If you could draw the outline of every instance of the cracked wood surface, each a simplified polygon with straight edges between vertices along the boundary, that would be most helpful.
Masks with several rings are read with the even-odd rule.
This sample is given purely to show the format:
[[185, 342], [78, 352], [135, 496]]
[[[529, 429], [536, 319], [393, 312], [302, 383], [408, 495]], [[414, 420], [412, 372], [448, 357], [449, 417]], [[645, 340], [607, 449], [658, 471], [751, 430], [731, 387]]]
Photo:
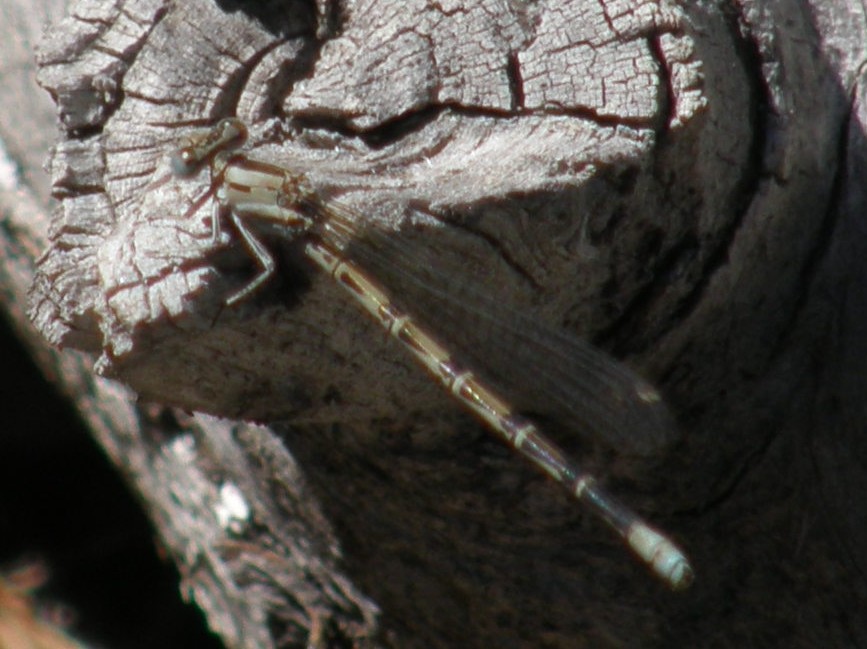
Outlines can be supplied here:
[[[29, 162], [21, 186], [34, 187], [29, 203], [8, 193], [7, 274], [19, 312], [35, 249], [51, 244], [38, 266], [32, 297], [34, 321], [50, 342], [99, 354], [97, 367], [154, 401], [239, 419], [268, 421], [268, 428], [231, 424], [134, 403], [115, 383], [88, 379], [82, 356], [59, 357], [98, 438], [147, 500], [164, 539], [184, 571], [184, 584], [230, 646], [694, 646], [811, 646], [866, 643], [862, 615], [866, 539], [862, 468], [864, 321], [861, 225], [864, 161], [862, 84], [864, 15], [857, 3], [741, 3], [739, 10], [648, 2], [311, 3], [216, 4], [198, 2], [76, 2], [40, 46], [39, 79], [55, 100], [65, 130], [51, 158], [52, 189], [59, 202], [50, 228], [29, 212], [46, 212]], [[307, 172], [316, 186], [355, 207], [367, 226], [400, 238], [414, 253], [444, 260], [458, 286], [482, 284], [498, 303], [597, 342], [657, 382], [680, 419], [682, 438], [651, 457], [619, 456], [568, 434], [561, 440], [691, 551], [699, 581], [685, 596], [662, 592], [612, 539], [464, 417], [321, 277], [295, 275], [291, 247], [286, 249], [284, 281], [236, 310], [223, 310], [220, 301], [247, 276], [243, 257], [209, 251], [209, 208], [183, 219], [207, 179], [151, 185], [166, 172], [166, 155], [183, 137], [231, 113], [254, 125], [254, 155]], [[511, 351], [488, 340], [485, 354], [507, 369]], [[3, 140], [17, 161], [16, 132], [4, 123]], [[458, 339], [465, 322], [445, 330]]]

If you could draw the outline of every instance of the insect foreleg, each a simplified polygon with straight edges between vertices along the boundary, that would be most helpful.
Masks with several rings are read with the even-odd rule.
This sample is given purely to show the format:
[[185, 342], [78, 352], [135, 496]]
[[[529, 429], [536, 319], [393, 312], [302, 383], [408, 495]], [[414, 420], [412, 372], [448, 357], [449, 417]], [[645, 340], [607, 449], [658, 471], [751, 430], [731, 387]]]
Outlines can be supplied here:
[[260, 266], [261, 270], [244, 288], [230, 296], [226, 301], [226, 306], [231, 306], [245, 299], [263, 285], [274, 273], [276, 265], [273, 257], [265, 246], [253, 233], [244, 222], [243, 217], [231, 210], [229, 215], [235, 229], [241, 237], [246, 248]]

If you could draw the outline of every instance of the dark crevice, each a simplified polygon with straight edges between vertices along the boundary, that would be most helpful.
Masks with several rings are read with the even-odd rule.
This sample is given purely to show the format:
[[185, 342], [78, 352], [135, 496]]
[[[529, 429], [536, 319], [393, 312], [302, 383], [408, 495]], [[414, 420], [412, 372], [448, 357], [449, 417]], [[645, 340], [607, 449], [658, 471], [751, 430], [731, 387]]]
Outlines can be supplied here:
[[352, 126], [344, 115], [334, 115], [322, 113], [314, 115], [309, 114], [292, 116], [292, 125], [299, 129], [326, 130], [350, 138], [357, 137], [364, 141], [367, 146], [374, 150], [380, 149], [393, 144], [409, 134], [418, 131], [437, 119], [444, 109], [442, 106], [430, 106], [422, 109], [403, 114], [369, 129], [359, 129]]
[[[104, 18], [77, 15], [73, 17], [76, 21], [85, 25], [89, 25], [103, 28], [103, 31], [112, 26], [113, 22], [111, 18], [102, 19]], [[90, 39], [89, 42], [93, 42], [97, 38], [103, 34], [99, 32]]]
[[737, 215], [728, 228], [721, 233], [720, 243], [708, 257], [699, 275], [699, 280], [691, 292], [682, 299], [680, 305], [672, 314], [672, 322], [684, 321], [701, 300], [707, 287], [718, 269], [724, 265], [727, 261], [732, 242], [739, 231], [763, 180], [761, 172], [771, 120], [769, 112], [770, 92], [762, 75], [762, 57], [757, 43], [746, 37], [736, 38], [740, 34], [739, 15], [734, 12], [726, 16], [736, 53], [748, 77], [750, 91], [748, 101], [753, 110], [750, 115], [750, 132], [754, 135], [747, 156], [747, 163], [739, 180], [732, 189], [732, 212]]
[[506, 70], [512, 101], [512, 110], [516, 111], [525, 109], [525, 96], [521, 72], [520, 63], [516, 52], [510, 52], [508, 59], [508, 64]]
[[62, 199], [71, 197], [78, 198], [91, 195], [106, 193], [105, 187], [100, 185], [79, 185], [73, 184], [57, 183], [52, 186], [52, 197], [58, 199]]
[[[226, 13], [241, 12], [257, 22], [262, 29], [275, 36], [274, 40], [247, 59], [238, 61], [238, 68], [225, 79], [218, 97], [211, 107], [210, 116], [200, 122], [193, 120], [189, 125], [204, 125], [213, 123], [213, 119], [218, 116], [234, 115], [240, 98], [248, 84], [250, 77], [262, 60], [279, 48], [295, 39], [302, 38], [302, 46], [295, 57], [285, 62], [266, 88], [267, 95], [272, 100], [265, 110], [281, 118], [280, 104], [284, 95], [291, 93], [294, 82], [304, 77], [312, 68], [320, 42], [305, 36], [313, 33], [317, 18], [308, 3], [299, 2], [287, 3], [276, 0], [257, 1], [237, 0], [218, 0], [217, 5]], [[155, 102], [151, 97], [141, 97], [143, 101]], [[184, 123], [174, 121], [170, 126], [176, 127]], [[165, 100], [165, 104], [171, 104], [173, 100]]]
[[284, 0], [217, 0], [216, 4], [223, 11], [227, 13], [241, 12], [256, 22], [264, 30], [281, 40], [285, 40], [316, 32], [317, 18], [316, 10], [311, 2], [299, 0], [288, 2]]
[[344, 9], [344, 3], [340, 0], [327, 0], [324, 4], [324, 8], [317, 2], [317, 38], [323, 40], [336, 37], [340, 34], [346, 21]]
[[[765, 179], [761, 172], [772, 122], [770, 111], [769, 90], [762, 76], [762, 57], [757, 43], [745, 36], [737, 37], [741, 33], [738, 14], [730, 13], [727, 18], [735, 49], [749, 80], [750, 131], [753, 136], [742, 174], [730, 192], [730, 211], [735, 215], [728, 227], [720, 232], [717, 244], [704, 261], [700, 270], [695, 273], [696, 280], [691, 290], [681, 298], [678, 305], [670, 311], [669, 322], [676, 323], [685, 321], [703, 299], [706, 290], [718, 270], [727, 263], [731, 246], [744, 221], [761, 184]], [[652, 306], [654, 300], [664, 294], [662, 282], [654, 282], [626, 308], [623, 316], [609, 328], [603, 338], [626, 342], [635, 337], [634, 333], [641, 330], [640, 321]], [[662, 262], [657, 276], [665, 278], [666, 268], [669, 272], [674, 268], [679, 256], [687, 253], [697, 242], [687, 240]], [[660, 377], [664, 381], [669, 377]]]
[[214, 120], [210, 117], [204, 116], [202, 117], [178, 120], [164, 121], [158, 121], [156, 120], [147, 122], [148, 126], [166, 129], [201, 128], [211, 128], [214, 124]]
[[658, 95], [659, 115], [661, 120], [656, 129], [658, 139], [662, 140], [668, 132], [669, 126], [676, 118], [675, 111], [676, 104], [674, 100], [675, 92], [672, 82], [671, 75], [664, 56], [659, 36], [648, 38], [648, 49], [656, 64], [658, 75], [661, 81], [661, 90]]
[[[263, 107], [263, 111], [285, 121], [286, 117], [282, 104], [285, 97], [290, 94], [298, 81], [307, 77], [311, 74], [317, 57], [319, 44], [311, 40], [305, 40], [295, 56], [287, 59], [280, 65], [275, 73], [263, 85], [262, 92], [268, 99], [267, 104]], [[286, 42], [281, 41], [278, 46]]]
[[[2, 501], [3, 533], [0, 543], [0, 561], [5, 566], [26, 556], [38, 557], [50, 571], [49, 580], [36, 597], [40, 612], [50, 612], [53, 601], [74, 614], [70, 631], [88, 646], [125, 647], [129, 649], [206, 647], [215, 649], [222, 645], [206, 629], [201, 613], [179, 598], [179, 574], [155, 549], [153, 525], [145, 516], [140, 502], [84, 426], [75, 410], [45, 380], [7, 326], [5, 319], [0, 318], [0, 336], [3, 342], [4, 394], [15, 396], [4, 401], [3, 452], [0, 456], [0, 482], [7, 497]], [[154, 617], [144, 611], [158, 615], [161, 624], [153, 624]], [[8, 628], [10, 617], [6, 617], [3, 628]]]
[[[86, 140], [92, 138], [101, 136], [104, 127], [104, 123], [99, 123], [101, 124], [71, 129], [67, 133], [70, 140]], [[60, 105], [56, 97], [52, 93], [52, 97], [58, 105]]]
[[531, 115], [558, 116], [572, 117], [593, 122], [602, 127], [614, 128], [624, 126], [639, 129], [646, 129], [654, 127], [652, 121], [645, 118], [632, 118], [616, 115], [606, 115], [588, 107], [577, 106], [571, 107], [556, 106], [556, 103], [552, 103], [552, 107], [548, 107], [543, 110], [520, 111], [515, 115], [526, 116]]
[[221, 92], [212, 107], [212, 114], [216, 116], [234, 115], [241, 95], [248, 84], [250, 76], [257, 66], [266, 56], [286, 42], [282, 39], [277, 39], [257, 52], [254, 56], [242, 62], [236, 71], [227, 78]]
[[178, 100], [174, 98], [158, 98], [150, 95], [146, 95], [130, 90], [125, 90], [125, 96], [128, 97], [133, 98], [153, 106], [174, 106], [178, 105]]
[[434, 121], [444, 112], [448, 110], [457, 115], [470, 118], [516, 118], [536, 115], [572, 117], [592, 122], [602, 127], [614, 128], [624, 126], [639, 129], [649, 129], [652, 125], [647, 119], [625, 119], [621, 117], [603, 115], [585, 107], [557, 108], [547, 108], [543, 110], [506, 110], [488, 107], [469, 106], [449, 103], [440, 103], [425, 106], [396, 116], [371, 128], [358, 128], [351, 123], [352, 118], [340, 113], [324, 111], [291, 116], [291, 121], [297, 129], [320, 129], [327, 130], [346, 137], [356, 137], [362, 140], [372, 149], [376, 150], [395, 143], [408, 134], [419, 130], [429, 123]]

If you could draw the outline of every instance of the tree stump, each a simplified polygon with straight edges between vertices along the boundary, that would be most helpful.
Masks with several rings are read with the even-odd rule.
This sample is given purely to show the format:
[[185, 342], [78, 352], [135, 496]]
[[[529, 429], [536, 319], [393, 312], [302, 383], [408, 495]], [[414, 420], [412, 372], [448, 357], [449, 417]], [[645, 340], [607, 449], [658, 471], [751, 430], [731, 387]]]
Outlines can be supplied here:
[[[790, 1], [684, 6], [663, 0], [623, 2], [242, 2], [78, 1], [44, 39], [38, 55], [39, 81], [55, 100], [64, 131], [49, 160], [56, 207], [49, 230], [13, 213], [31, 244], [14, 250], [27, 277], [33, 248], [47, 244], [31, 292], [31, 317], [48, 342], [94, 355], [99, 373], [132, 386], [139, 400], [103, 379], [72, 384], [103, 446], [143, 497], [191, 595], [229, 647], [397, 647], [848, 646], [867, 642], [863, 614], [867, 537], [863, 463], [864, 289], [863, 97], [864, 7]], [[510, 395], [622, 497], [686, 546], [696, 568], [696, 583], [688, 593], [667, 593], [607, 532], [464, 414], [331, 284], [300, 265], [291, 241], [274, 238], [281, 278], [235, 309], [223, 300], [254, 272], [237, 246], [212, 247], [207, 174], [183, 181], [169, 177], [168, 157], [180, 142], [230, 114], [251, 125], [249, 156], [305, 172], [320, 192], [352, 208], [364, 228], [395, 240], [419, 263], [441, 263], [449, 289], [485, 298], [532, 338], [533, 328], [588, 339], [657, 384], [677, 418], [679, 435], [647, 455], [609, 448], [580, 435], [546, 402], [546, 374], [564, 358], [526, 359], [477, 326], [469, 311], [444, 314], [398, 280], [393, 289], [468, 354], [475, 352], [525, 386]]]

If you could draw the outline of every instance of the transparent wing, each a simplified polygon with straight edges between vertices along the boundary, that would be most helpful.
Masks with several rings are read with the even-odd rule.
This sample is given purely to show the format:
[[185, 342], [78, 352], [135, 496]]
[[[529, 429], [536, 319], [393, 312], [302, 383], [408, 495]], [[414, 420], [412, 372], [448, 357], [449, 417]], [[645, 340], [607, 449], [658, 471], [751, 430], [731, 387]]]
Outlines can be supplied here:
[[438, 254], [432, 241], [410, 243], [408, 237], [372, 229], [358, 231], [358, 213], [333, 200], [321, 207], [328, 224], [320, 228], [319, 235], [371, 274], [389, 290], [394, 301], [433, 331], [451, 351], [453, 356], [498, 388], [519, 409], [554, 421], [560, 428], [598, 440], [621, 451], [648, 455], [672, 442], [677, 433], [674, 420], [657, 390], [633, 371], [603, 351], [572, 335], [543, 325], [529, 315], [500, 303], [485, 291], [484, 278], [471, 278], [455, 255]]

